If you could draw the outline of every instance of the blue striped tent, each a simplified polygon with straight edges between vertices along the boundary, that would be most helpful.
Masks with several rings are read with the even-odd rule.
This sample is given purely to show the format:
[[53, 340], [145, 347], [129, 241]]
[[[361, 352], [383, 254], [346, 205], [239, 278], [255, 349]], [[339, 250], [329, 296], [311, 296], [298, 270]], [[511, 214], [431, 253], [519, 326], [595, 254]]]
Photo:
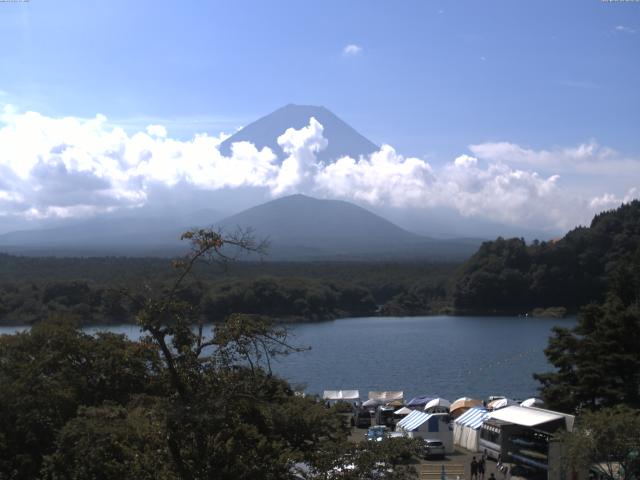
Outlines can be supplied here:
[[404, 432], [408, 436], [414, 438], [419, 437], [442, 440], [446, 454], [453, 453], [453, 433], [450, 424], [448, 414], [432, 414], [423, 412], [418, 410], [415, 410], [396, 424], [396, 431]]
[[475, 430], [479, 429], [484, 421], [488, 415], [488, 411], [483, 408], [471, 408], [455, 420], [455, 423], [471, 428]]
[[403, 430], [407, 432], [415, 431], [427, 422], [427, 431], [438, 431], [438, 418], [433, 415], [416, 410], [414, 410], [408, 415], [396, 424], [396, 430], [398, 431]]
[[454, 430], [453, 435], [455, 444], [473, 452], [478, 451], [479, 430], [485, 419], [489, 417], [489, 413], [486, 409], [477, 407], [470, 409], [459, 417], [454, 422]]

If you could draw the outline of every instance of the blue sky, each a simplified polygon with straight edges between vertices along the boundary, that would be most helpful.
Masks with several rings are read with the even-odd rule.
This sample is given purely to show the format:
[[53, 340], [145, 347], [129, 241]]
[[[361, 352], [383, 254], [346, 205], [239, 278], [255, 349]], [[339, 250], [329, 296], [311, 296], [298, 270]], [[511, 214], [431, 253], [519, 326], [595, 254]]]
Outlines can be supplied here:
[[[630, 154], [640, 149], [640, 3], [588, 1], [510, 1], [410, 2], [367, 1], [289, 2], [237, 1], [212, 2], [140, 1], [78, 2], [33, 0], [27, 3], [0, 5], [0, 24], [5, 40], [0, 48], [0, 87], [8, 100], [24, 109], [33, 109], [49, 115], [91, 116], [103, 112], [110, 120], [142, 121], [151, 118], [184, 123], [175, 135], [187, 135], [204, 126], [216, 130], [238, 127], [289, 102], [325, 105], [378, 143], [387, 142], [409, 155], [433, 155], [434, 159], [455, 153], [470, 143], [507, 140], [540, 148], [578, 143], [592, 138]], [[345, 45], [356, 44], [363, 50], [350, 58], [342, 54]]]
[[[314, 2], [292, 1], [63, 1], [32, 0], [24, 3], [0, 3], [0, 104], [11, 104], [11, 112], [36, 112], [45, 118], [90, 119], [101, 113], [107, 117], [106, 127], [121, 126], [129, 133], [144, 131], [148, 124], [165, 125], [169, 137], [185, 141], [202, 131], [214, 135], [233, 130], [287, 103], [324, 105], [379, 145], [390, 144], [399, 153], [429, 162], [421, 171], [426, 180], [429, 168], [446, 169], [460, 154], [480, 157], [480, 163], [510, 164], [508, 174], [519, 179], [517, 167], [545, 180], [559, 174], [559, 189], [571, 188], [571, 199], [592, 206], [555, 223], [562, 227], [590, 217], [595, 207], [611, 207], [623, 199], [637, 196], [640, 173], [640, 3], [592, 0], [558, 1], [332, 1]], [[0, 185], [0, 196], [22, 201], [28, 194]], [[519, 213], [492, 217], [501, 221], [512, 221]], [[621, 166], [618, 180], [612, 173]], [[457, 167], [473, 165], [463, 160]], [[455, 206], [464, 216], [470, 212]], [[536, 192], [547, 188], [536, 184]]]

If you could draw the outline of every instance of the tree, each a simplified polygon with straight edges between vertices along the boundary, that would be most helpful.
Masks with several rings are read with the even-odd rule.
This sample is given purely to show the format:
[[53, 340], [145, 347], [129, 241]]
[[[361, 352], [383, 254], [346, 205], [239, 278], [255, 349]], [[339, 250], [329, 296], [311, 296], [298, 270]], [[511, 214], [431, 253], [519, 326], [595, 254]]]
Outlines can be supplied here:
[[43, 478], [53, 480], [81, 480], [89, 478], [96, 480], [120, 479], [125, 480], [173, 480], [177, 478], [169, 468], [168, 455], [162, 434], [164, 425], [156, 399], [148, 398], [141, 398], [128, 407], [108, 403], [98, 407], [80, 407], [78, 415], [64, 425], [57, 438], [57, 447], [54, 453], [44, 458]]
[[564, 444], [564, 451], [569, 463], [575, 470], [586, 469], [593, 465], [599, 465], [603, 473], [611, 480], [632, 480], [640, 478], [640, 411], [621, 406], [613, 408], [608, 408], [595, 412], [585, 412], [579, 419], [579, 423], [573, 432], [564, 434], [560, 437]]
[[622, 404], [640, 409], [640, 321], [640, 249], [635, 255], [619, 267], [613, 276], [612, 287], [604, 304], [600, 305], [591, 304], [583, 309], [577, 326], [572, 329], [555, 328], [545, 353], [551, 364], [557, 368], [555, 372], [534, 375], [536, 379], [542, 383], [541, 394], [549, 406], [566, 411], [578, 411]]
[[54, 451], [57, 433], [68, 421], [75, 417], [80, 406], [101, 405], [105, 400], [122, 405], [128, 403], [132, 396], [154, 390], [153, 380], [157, 359], [154, 350], [146, 345], [128, 341], [124, 336], [106, 333], [94, 337], [83, 333], [71, 321], [56, 317], [33, 327], [30, 331], [0, 337], [0, 445], [0, 478], [21, 479], [36, 478], [44, 456]]
[[182, 480], [214, 478], [221, 479], [265, 479], [288, 478], [295, 461], [302, 459], [324, 443], [341, 443], [346, 436], [339, 417], [323, 408], [319, 403], [296, 397], [287, 383], [272, 375], [270, 362], [274, 356], [292, 353], [300, 349], [288, 345], [286, 329], [277, 328], [258, 318], [232, 314], [225, 323], [215, 325], [213, 335], [206, 336], [201, 315], [191, 302], [182, 300], [178, 293], [199, 261], [227, 261], [229, 249], [262, 252], [263, 246], [244, 233], [226, 237], [212, 230], [195, 230], [182, 235], [192, 244], [192, 250], [181, 261], [173, 262], [178, 274], [175, 284], [159, 297], [148, 296], [139, 310], [138, 320], [142, 329], [157, 347], [163, 360], [163, 375], [166, 401], [163, 405], [164, 430], [171, 469]]

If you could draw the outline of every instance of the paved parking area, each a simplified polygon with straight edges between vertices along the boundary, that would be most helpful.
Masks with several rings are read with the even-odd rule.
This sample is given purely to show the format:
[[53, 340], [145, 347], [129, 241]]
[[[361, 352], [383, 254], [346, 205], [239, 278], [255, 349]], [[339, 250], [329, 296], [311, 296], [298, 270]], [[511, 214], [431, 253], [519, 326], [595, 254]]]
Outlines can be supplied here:
[[[449, 480], [467, 480], [471, 480], [470, 475], [470, 465], [474, 456], [478, 459], [481, 454], [474, 452], [470, 452], [464, 449], [456, 447], [454, 453], [448, 455], [443, 459], [435, 459], [431, 460], [423, 459], [418, 459], [420, 465], [419, 468], [421, 479], [428, 480], [440, 480], [442, 467], [444, 465], [446, 474]], [[495, 461], [487, 459], [485, 463], [485, 472], [484, 479], [480, 478], [477, 480], [488, 480], [492, 472], [495, 476], [496, 480], [506, 480], [505, 475], [497, 470]], [[355, 442], [366, 441], [367, 428], [353, 428], [350, 436], [350, 440]]]

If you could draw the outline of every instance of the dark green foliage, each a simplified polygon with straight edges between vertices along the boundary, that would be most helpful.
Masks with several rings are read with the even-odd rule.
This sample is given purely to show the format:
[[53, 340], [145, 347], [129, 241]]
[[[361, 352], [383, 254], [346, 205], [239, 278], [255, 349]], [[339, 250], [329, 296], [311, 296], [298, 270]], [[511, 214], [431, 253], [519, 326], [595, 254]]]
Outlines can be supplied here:
[[[194, 278], [181, 287], [180, 298], [199, 310], [208, 320], [221, 321], [232, 312], [269, 316], [277, 320], [320, 320], [346, 316], [373, 315], [379, 306], [391, 301], [390, 307], [382, 310], [384, 314], [399, 315], [432, 313], [447, 305], [446, 284], [455, 264], [366, 263], [237, 263], [231, 272], [218, 266], [194, 265]], [[0, 271], [0, 309], [0, 324], [32, 324], [55, 314], [78, 316], [84, 324], [134, 323], [139, 309], [139, 300], [122, 294], [123, 289], [134, 292], [165, 291], [171, 286], [170, 270], [165, 259], [80, 258], [37, 258], [15, 257], [0, 254], [0, 263], [5, 269]]]
[[313, 320], [330, 318], [342, 315], [361, 315], [372, 314], [376, 307], [371, 293], [363, 287], [355, 285], [328, 283], [304, 279], [288, 279], [263, 278], [250, 282], [241, 282], [223, 285], [209, 292], [202, 308], [208, 318], [218, 319], [226, 317], [233, 312], [268, 316], [276, 318], [294, 317]]
[[93, 337], [80, 332], [70, 322], [54, 319], [33, 327], [31, 331], [10, 336], [0, 336], [0, 433], [0, 478], [34, 478], [39, 469], [43, 456], [52, 452], [57, 433], [70, 419], [74, 418], [80, 406], [100, 405], [105, 400], [125, 405], [133, 395], [154, 390], [153, 373], [158, 360], [154, 349], [150, 349], [144, 344], [129, 342], [122, 336], [106, 333]]
[[164, 430], [164, 420], [152, 402], [146, 405], [125, 407], [108, 403], [98, 407], [80, 407], [77, 416], [65, 424], [58, 434], [54, 453], [46, 457], [42, 471], [42, 478], [53, 480], [82, 480], [90, 478], [97, 480], [127, 479], [134, 480], [168, 480], [177, 478], [168, 468], [168, 453], [161, 434]]
[[617, 209], [596, 215], [589, 228], [580, 227], [573, 230], [560, 240], [549, 242], [535, 242], [528, 247], [522, 239], [498, 239], [492, 242], [485, 242], [478, 251], [458, 272], [453, 293], [454, 305], [459, 311], [514, 313], [530, 310], [537, 307], [565, 307], [574, 311], [582, 305], [603, 300], [611, 275], [625, 258], [640, 246], [640, 201], [636, 200]]
[[622, 404], [640, 409], [640, 248], [633, 257], [629, 256], [619, 264], [618, 270], [612, 274], [611, 289], [604, 304], [590, 304], [582, 310], [578, 325], [572, 329], [556, 328], [545, 352], [551, 364], [556, 368], [555, 372], [535, 375], [542, 385], [541, 392], [544, 399], [552, 407], [567, 411], [579, 409], [594, 409]]

